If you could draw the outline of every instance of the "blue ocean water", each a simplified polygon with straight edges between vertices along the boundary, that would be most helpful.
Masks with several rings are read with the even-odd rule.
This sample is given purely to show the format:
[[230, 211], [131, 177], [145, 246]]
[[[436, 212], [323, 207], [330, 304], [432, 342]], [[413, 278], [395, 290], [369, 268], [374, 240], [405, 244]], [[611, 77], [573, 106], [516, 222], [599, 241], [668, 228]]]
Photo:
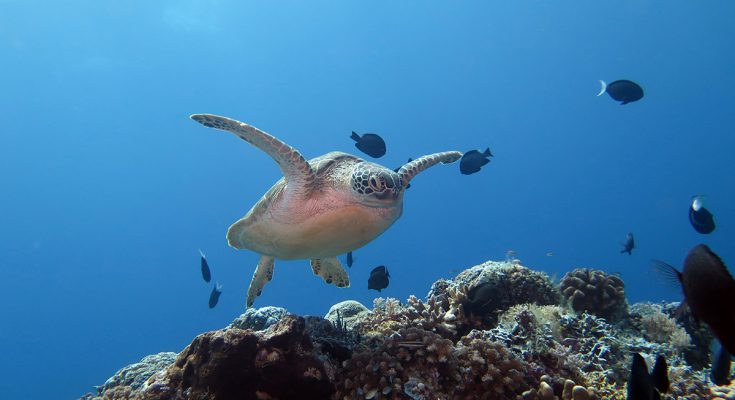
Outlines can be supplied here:
[[[370, 306], [376, 296], [424, 296], [435, 280], [513, 250], [526, 266], [560, 276], [580, 265], [622, 274], [629, 302], [680, 299], [678, 288], [660, 282], [647, 266], [653, 257], [679, 266], [690, 247], [705, 242], [729, 264], [734, 264], [733, 125], [735, 3], [724, 1], [485, 2], [240, 2], [229, 0], [169, 0], [158, 2], [0, 0], [0, 110], [1, 259], [0, 392], [3, 399], [75, 398], [102, 382], [119, 368], [154, 352], [182, 350], [196, 334], [225, 326], [244, 310], [245, 295], [258, 255], [228, 248], [224, 233], [281, 175], [277, 165], [260, 151], [226, 133], [206, 129], [187, 118], [191, 113], [213, 113], [242, 120], [277, 136], [311, 158], [335, 149], [359, 155], [349, 132], [379, 132], [388, 143], [388, 153], [377, 162], [395, 168], [411, 157], [441, 151], [491, 148], [496, 157], [479, 174], [460, 175], [457, 164], [434, 167], [415, 179], [406, 194], [404, 214], [383, 236], [356, 252], [349, 289], [338, 289], [313, 276], [307, 261], [277, 261], [274, 277], [254, 306], [277, 305], [299, 314], [324, 315], [333, 303], [352, 298]], [[643, 100], [623, 106], [597, 94], [600, 80], [632, 79], [646, 90]], [[686, 218], [691, 197], [703, 193], [719, 227], [711, 236], [696, 234]], [[219, 305], [211, 311], [206, 305], [213, 284], [204, 284], [199, 273], [199, 247], [207, 254], [214, 280], [225, 285]], [[381, 263], [389, 268], [392, 283], [381, 293], [366, 290], [369, 271]], [[632, 255], [618, 253], [627, 232], [635, 233], [637, 246]]]

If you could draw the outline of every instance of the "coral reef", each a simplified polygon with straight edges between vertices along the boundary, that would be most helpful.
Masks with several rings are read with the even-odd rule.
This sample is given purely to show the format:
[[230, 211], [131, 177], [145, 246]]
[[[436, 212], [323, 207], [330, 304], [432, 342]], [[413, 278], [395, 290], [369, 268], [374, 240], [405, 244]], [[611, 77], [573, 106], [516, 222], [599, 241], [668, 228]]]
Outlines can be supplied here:
[[[466, 298], [462, 301], [465, 314], [473, 314], [483, 318], [484, 326], [491, 326], [495, 321], [498, 315], [512, 306], [517, 304], [532, 303], [543, 305], [559, 304], [560, 298], [559, 290], [552, 283], [545, 273], [534, 271], [512, 260], [511, 262], [498, 262], [490, 261], [468, 269], [458, 274], [453, 281], [454, 285], [463, 289]], [[432, 290], [429, 295], [429, 301], [435, 297], [442, 299], [439, 291]]]
[[359, 322], [363, 318], [370, 312], [365, 306], [358, 302], [353, 300], [348, 300], [336, 304], [332, 306], [324, 318], [334, 323], [337, 323], [338, 319], [342, 321], [347, 329], [353, 329]]
[[[572, 271], [563, 290], [570, 303], [564, 302], [561, 293], [543, 273], [532, 271], [514, 259], [504, 262], [488, 262], [463, 271], [453, 280], [440, 279], [433, 284], [426, 300], [411, 296], [404, 303], [394, 298], [376, 298], [371, 311], [353, 300], [334, 305], [324, 318], [312, 316], [300, 317], [274, 306], [248, 310], [226, 328], [198, 335], [180, 354], [162, 353], [120, 370], [93, 394], [84, 395], [84, 400], [150, 399], [165, 400], [280, 399], [303, 398], [343, 400], [356, 399], [480, 399], [553, 400], [624, 399], [632, 354], [639, 352], [650, 366], [659, 354], [667, 359], [671, 389], [665, 398], [710, 398], [735, 399], [732, 389], [707, 387], [708, 362], [697, 366], [688, 363], [687, 353], [708, 339], [686, 316], [674, 315], [674, 305], [642, 303], [627, 307], [621, 279], [595, 270]], [[601, 304], [582, 306], [595, 297]]]
[[185, 349], [181, 352], [173, 365], [163, 374], [154, 375], [141, 390], [142, 398], [163, 400], [180, 398], [217, 400], [226, 399], [297, 398], [305, 393], [317, 398], [328, 398], [332, 392], [332, 382], [335, 369], [329, 362], [318, 358], [306, 330], [306, 323], [303, 318], [289, 315], [284, 317], [269, 329], [262, 332], [237, 329], [227, 329], [210, 332], [200, 335]]
[[579, 312], [587, 312], [604, 318], [611, 322], [616, 322], [626, 315], [628, 306], [625, 298], [624, 283], [618, 276], [608, 274], [604, 271], [585, 268], [577, 268], [564, 275], [560, 282], [560, 288], [565, 298], [570, 302], [573, 309]]
[[267, 306], [260, 308], [249, 308], [229, 325], [228, 328], [248, 329], [257, 330], [263, 330], [275, 324], [288, 313], [285, 309], [280, 307]]

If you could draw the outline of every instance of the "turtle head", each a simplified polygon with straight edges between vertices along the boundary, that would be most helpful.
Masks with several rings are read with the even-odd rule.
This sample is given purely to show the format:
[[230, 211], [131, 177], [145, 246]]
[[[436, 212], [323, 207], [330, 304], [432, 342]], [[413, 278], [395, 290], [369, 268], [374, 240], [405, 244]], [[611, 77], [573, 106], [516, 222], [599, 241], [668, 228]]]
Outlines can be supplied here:
[[363, 162], [356, 165], [352, 172], [351, 181], [352, 188], [356, 195], [360, 197], [364, 203], [371, 206], [382, 207], [386, 207], [394, 205], [399, 199], [404, 189], [400, 175], [393, 171], [380, 165], [368, 162]]

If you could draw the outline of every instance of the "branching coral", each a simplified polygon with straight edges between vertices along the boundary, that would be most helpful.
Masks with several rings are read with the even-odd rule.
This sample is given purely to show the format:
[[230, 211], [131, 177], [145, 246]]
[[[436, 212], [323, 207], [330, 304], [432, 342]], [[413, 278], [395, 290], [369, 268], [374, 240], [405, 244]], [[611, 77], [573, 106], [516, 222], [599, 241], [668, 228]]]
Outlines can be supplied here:
[[561, 290], [565, 298], [570, 301], [572, 308], [579, 312], [588, 312], [604, 318], [615, 323], [627, 314], [627, 302], [625, 298], [624, 285], [623, 281], [617, 276], [608, 274], [603, 271], [585, 268], [578, 268], [565, 274], [560, 283]]
[[527, 364], [514, 358], [501, 344], [489, 342], [480, 337], [465, 337], [455, 345], [438, 334], [414, 327], [400, 330], [397, 334], [386, 339], [373, 338], [374, 342], [355, 352], [352, 358], [343, 363], [342, 376], [337, 382], [337, 398], [376, 398], [384, 396], [391, 398], [403, 398], [392, 394], [402, 394], [415, 399], [456, 398], [511, 398], [528, 388]]
[[678, 325], [675, 320], [666, 315], [656, 308], [653, 308], [650, 313], [642, 315], [640, 321], [647, 339], [663, 344], [670, 344], [678, 351], [683, 351], [691, 346], [691, 339], [684, 328]]

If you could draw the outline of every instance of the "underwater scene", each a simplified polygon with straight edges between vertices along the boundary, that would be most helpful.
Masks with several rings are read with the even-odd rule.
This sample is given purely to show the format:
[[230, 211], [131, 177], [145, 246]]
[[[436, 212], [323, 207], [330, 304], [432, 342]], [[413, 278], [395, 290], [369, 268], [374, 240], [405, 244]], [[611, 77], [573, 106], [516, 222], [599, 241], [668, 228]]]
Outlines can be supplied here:
[[728, 1], [395, 1], [71, 0], [66, 2], [0, 0], [1, 206], [0, 399], [165, 400], [411, 399], [432, 400], [735, 399], [735, 207], [735, 51], [735, 3]]

